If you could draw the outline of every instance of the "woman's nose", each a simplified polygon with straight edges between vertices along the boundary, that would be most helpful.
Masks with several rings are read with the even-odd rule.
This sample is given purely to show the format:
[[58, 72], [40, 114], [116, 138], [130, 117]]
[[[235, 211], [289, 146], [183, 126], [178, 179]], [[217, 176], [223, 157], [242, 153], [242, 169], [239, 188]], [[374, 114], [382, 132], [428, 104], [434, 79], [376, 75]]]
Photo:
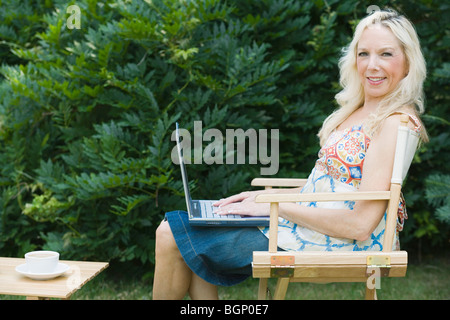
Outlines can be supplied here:
[[371, 55], [369, 59], [368, 69], [371, 70], [379, 70], [379, 61], [377, 56], [375, 55]]

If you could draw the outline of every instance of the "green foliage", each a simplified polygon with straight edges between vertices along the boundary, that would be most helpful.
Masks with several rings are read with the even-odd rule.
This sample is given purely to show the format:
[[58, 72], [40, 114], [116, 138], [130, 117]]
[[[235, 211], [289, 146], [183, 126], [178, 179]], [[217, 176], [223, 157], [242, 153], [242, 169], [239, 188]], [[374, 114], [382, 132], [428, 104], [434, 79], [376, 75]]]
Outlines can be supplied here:
[[[365, 13], [370, 1], [282, 1], [278, 0], [222, 1], [217, 0], [185, 1], [96, 1], [28, 0], [17, 6], [16, 1], [0, 1], [2, 25], [0, 29], [0, 182], [0, 254], [15, 256], [35, 248], [59, 250], [64, 258], [138, 261], [143, 264], [153, 263], [154, 231], [166, 211], [185, 208], [179, 170], [170, 160], [174, 143], [171, 139], [175, 121], [192, 132], [194, 121], [202, 120], [204, 130], [215, 127], [223, 132], [228, 128], [280, 129], [280, 177], [305, 177], [314, 164], [318, 149], [317, 133], [323, 120], [335, 107], [333, 99], [339, 89], [337, 64], [341, 48], [351, 40], [353, 26]], [[423, 0], [412, 5], [407, 1], [396, 1], [392, 7], [405, 13], [413, 20], [420, 36], [428, 64], [429, 78], [426, 85], [428, 111], [424, 120], [432, 139], [417, 155], [405, 188], [410, 216], [404, 233], [409, 243], [420, 237], [435, 237], [440, 244], [448, 238], [448, 231], [436, 219], [424, 196], [430, 186], [423, 183], [428, 176], [448, 172], [449, 141], [448, 137], [449, 65], [445, 60], [449, 53], [448, 26], [443, 18], [449, 9], [445, 5]], [[190, 165], [189, 170], [195, 197], [218, 198], [246, 189], [251, 178], [259, 175], [259, 166], [248, 165]], [[81, 8], [81, 29], [68, 29], [66, 8], [73, 3]], [[390, 2], [381, 0], [380, 7]]]
[[438, 208], [436, 211], [436, 215], [438, 219], [450, 225], [450, 175], [441, 175], [435, 174], [428, 177], [426, 181], [426, 197], [429, 203], [434, 206]]

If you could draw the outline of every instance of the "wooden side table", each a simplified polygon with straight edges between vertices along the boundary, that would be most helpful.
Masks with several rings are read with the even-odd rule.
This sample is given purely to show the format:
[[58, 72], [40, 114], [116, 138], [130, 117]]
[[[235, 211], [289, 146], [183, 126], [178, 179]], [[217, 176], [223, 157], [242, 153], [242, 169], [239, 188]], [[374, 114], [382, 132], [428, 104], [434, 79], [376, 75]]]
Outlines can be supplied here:
[[53, 279], [47, 280], [33, 280], [17, 272], [15, 268], [20, 265], [25, 263], [25, 258], [0, 258], [0, 294], [25, 296], [29, 299], [39, 299], [52, 298], [69, 299], [71, 295], [101, 272], [108, 267], [109, 263], [103, 262], [73, 261], [62, 260], [61, 263], [66, 263], [69, 267], [67, 272]]

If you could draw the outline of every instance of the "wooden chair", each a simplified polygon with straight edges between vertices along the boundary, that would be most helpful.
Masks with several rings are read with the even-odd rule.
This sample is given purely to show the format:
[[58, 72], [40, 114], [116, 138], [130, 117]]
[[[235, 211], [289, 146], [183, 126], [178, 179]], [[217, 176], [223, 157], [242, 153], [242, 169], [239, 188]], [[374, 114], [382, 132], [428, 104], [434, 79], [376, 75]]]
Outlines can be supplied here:
[[[256, 202], [270, 203], [269, 250], [262, 252], [253, 252], [253, 277], [260, 279], [258, 299], [266, 299], [269, 277], [278, 279], [273, 299], [284, 299], [288, 286], [290, 282], [314, 282], [318, 283], [341, 282], [362, 282], [366, 284], [366, 299], [376, 299], [376, 290], [379, 286], [380, 277], [405, 277], [407, 267], [407, 251], [392, 251], [402, 183], [408, 170], [417, 147], [419, 139], [418, 134], [408, 128], [409, 116], [403, 115], [401, 120], [403, 124], [399, 127], [393, 172], [389, 191], [336, 193], [278, 194], [265, 194], [257, 196]], [[309, 251], [302, 252], [290, 251], [277, 252], [278, 216], [279, 202], [341, 201], [347, 200], [388, 200], [385, 234], [382, 252], [370, 251], [329, 252]], [[269, 189], [276, 186], [285, 187], [295, 187], [304, 185], [307, 179], [269, 179], [257, 178], [252, 181], [252, 186], [263, 186]]]

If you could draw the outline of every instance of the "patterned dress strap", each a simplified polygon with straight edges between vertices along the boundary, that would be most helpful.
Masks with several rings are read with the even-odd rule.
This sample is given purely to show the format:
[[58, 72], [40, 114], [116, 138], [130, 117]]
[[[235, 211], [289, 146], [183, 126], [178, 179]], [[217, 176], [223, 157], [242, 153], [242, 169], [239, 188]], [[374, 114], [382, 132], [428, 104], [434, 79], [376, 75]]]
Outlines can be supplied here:
[[414, 127], [413, 131], [417, 133], [418, 133], [421, 131], [422, 127], [422, 125], [419, 119], [414, 115], [413, 114], [402, 111], [397, 111], [392, 113], [392, 114], [399, 113], [407, 115], [412, 121], [414, 123]]

